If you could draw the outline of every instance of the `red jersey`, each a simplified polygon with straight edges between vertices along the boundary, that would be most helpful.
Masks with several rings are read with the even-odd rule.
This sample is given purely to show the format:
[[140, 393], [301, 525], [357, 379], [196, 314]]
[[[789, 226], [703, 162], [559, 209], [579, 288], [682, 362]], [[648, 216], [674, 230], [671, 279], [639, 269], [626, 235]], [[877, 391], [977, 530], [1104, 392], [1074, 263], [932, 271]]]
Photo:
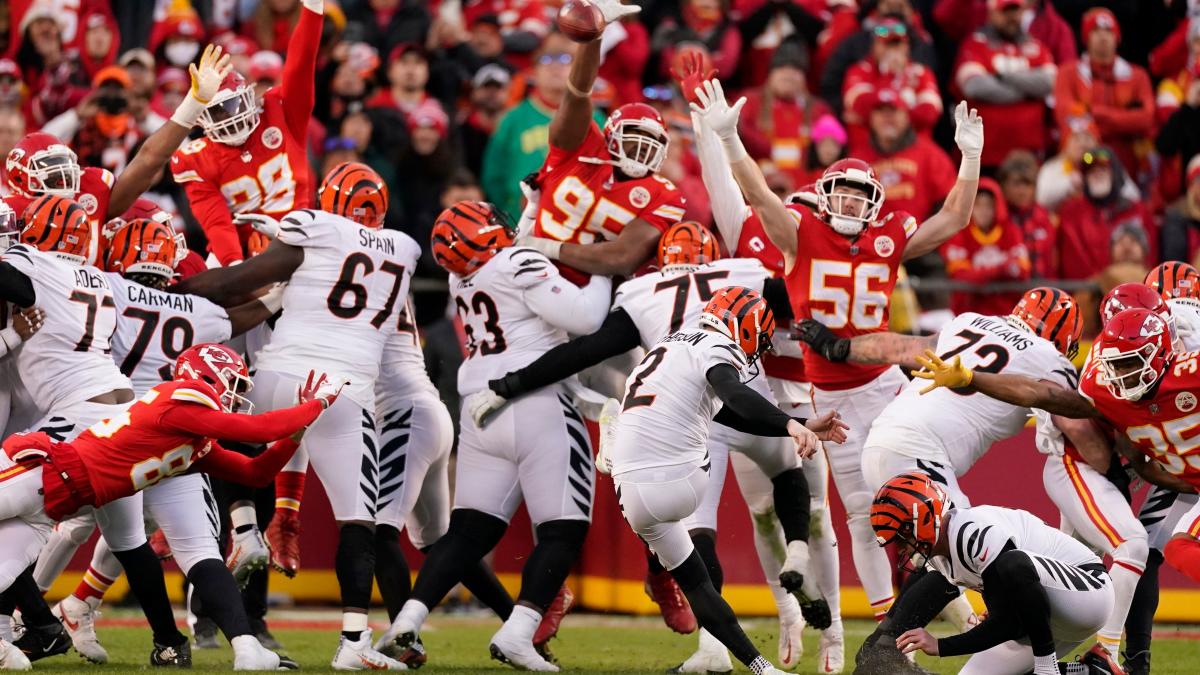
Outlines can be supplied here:
[[844, 117], [852, 144], [864, 142], [870, 137], [866, 121], [880, 89], [893, 89], [899, 92], [908, 109], [912, 128], [928, 138], [942, 113], [942, 100], [934, 74], [929, 68], [918, 62], [911, 62], [898, 72], [883, 72], [873, 58], [868, 57], [852, 65], [846, 72], [842, 88]]
[[870, 163], [884, 188], [886, 197], [882, 211], [882, 216], [896, 211], [909, 213], [922, 220], [933, 215], [935, 206], [944, 200], [957, 181], [957, 169], [944, 151], [930, 139], [917, 135], [911, 144], [895, 152], [889, 153], [880, 152], [875, 145], [869, 142], [850, 148], [850, 156]]
[[317, 51], [322, 27], [322, 16], [303, 8], [290, 42], [280, 85], [264, 92], [259, 123], [249, 138], [236, 147], [203, 138], [190, 142], [172, 155], [171, 168], [175, 181], [183, 186], [192, 210], [208, 238], [210, 251], [224, 266], [244, 259], [246, 242], [252, 230], [249, 226], [235, 227], [231, 219], [234, 213], [262, 213], [279, 219], [291, 211], [309, 207], [315, 189], [306, 151], [307, 133], [314, 102], [314, 76]]
[[[785, 265], [783, 255], [766, 234], [760, 219], [753, 210], [749, 209], [742, 224], [740, 237], [733, 257], [758, 259], [774, 277], [782, 277], [785, 273]], [[763, 358], [765, 372], [768, 376], [796, 382], [807, 382], [805, 374], [803, 358], [778, 354], [773, 351], [767, 353]], [[807, 208], [801, 205], [788, 203], [787, 208], [796, 215], [798, 223]], [[788, 326], [780, 325], [777, 336]]]
[[[103, 257], [103, 248], [108, 238], [101, 236], [105, 222], [109, 221], [108, 211], [111, 194], [115, 179], [113, 174], [106, 169], [87, 167], [81, 169], [79, 189], [73, 199], [81, 205], [87, 214], [92, 236], [89, 254], [88, 264], [98, 266]], [[36, 199], [15, 194], [2, 198], [14, 211], [18, 217], [22, 216], [26, 207]]]
[[1030, 263], [1022, 231], [1008, 220], [999, 220], [990, 231], [984, 232], [973, 223], [956, 234], [941, 247], [947, 275], [952, 279], [977, 285], [981, 293], [955, 291], [951, 298], [951, 307], [955, 314], [974, 312], [986, 315], [1005, 316], [1010, 313], [1023, 294], [1019, 291], [997, 293], [987, 292], [989, 283], [1028, 279], [1030, 275]]
[[[969, 104], [978, 109], [980, 117], [988, 120], [985, 130], [985, 141], [981, 161], [984, 166], [998, 166], [1013, 149], [1027, 149], [1039, 154], [1044, 149], [1046, 138], [1045, 116], [1046, 104], [1043, 98], [1028, 98], [1013, 103], [999, 104], [967, 99]], [[993, 39], [984, 30], [975, 33], [962, 43], [954, 75], [954, 81], [959, 91], [967, 80], [975, 76], [1029, 71], [1054, 65], [1053, 58], [1043, 44], [1033, 37], [1025, 36], [1018, 42]]]
[[320, 400], [255, 416], [223, 412], [213, 389], [201, 380], [169, 381], [154, 387], [123, 413], [95, 424], [70, 443], [54, 443], [44, 433], [16, 434], [4, 442], [5, 452], [15, 459], [20, 451], [33, 449], [45, 453], [54, 470], [43, 470], [46, 515], [56, 520], [68, 516], [84, 506], [98, 507], [151, 486], [168, 477], [191, 471], [201, 471], [236, 482], [259, 485], [268, 483], [299, 446], [289, 439], [253, 459], [225, 449], [211, 439], [216, 436], [241, 442], [264, 443], [287, 437], [314, 421], [323, 409]]
[[1170, 472], [1196, 488], [1200, 488], [1200, 413], [1196, 391], [1200, 391], [1200, 352], [1175, 354], [1167, 363], [1166, 371], [1157, 386], [1137, 401], [1127, 401], [1116, 398], [1101, 382], [1097, 362], [1091, 361], [1084, 367], [1079, 386], [1079, 393], [1089, 399], [1102, 416], [1119, 431], [1125, 434], [1136, 448]]
[[[908, 241], [918, 229], [917, 220], [908, 213], [897, 211], [868, 226], [855, 239], [842, 236], [809, 210], [803, 207], [791, 209], [799, 224], [797, 259], [785, 280], [796, 319], [812, 318], [824, 324], [840, 337], [852, 338], [857, 335], [887, 331], [890, 298]], [[853, 389], [874, 380], [891, 366], [830, 362], [811, 350], [805, 350], [805, 374], [815, 386], [828, 390]]]
[[[538, 215], [533, 231], [534, 235], [570, 243], [585, 244], [613, 239], [634, 219], [641, 219], [662, 232], [683, 218], [685, 199], [672, 182], [653, 173], [641, 178], [620, 181], [614, 180], [614, 169], [604, 136], [594, 121], [589, 123], [588, 132], [579, 147], [570, 152], [550, 144], [549, 153], [537, 177], [541, 192]], [[571, 268], [563, 267], [563, 275], [572, 282], [580, 283], [587, 279], [587, 275]]]

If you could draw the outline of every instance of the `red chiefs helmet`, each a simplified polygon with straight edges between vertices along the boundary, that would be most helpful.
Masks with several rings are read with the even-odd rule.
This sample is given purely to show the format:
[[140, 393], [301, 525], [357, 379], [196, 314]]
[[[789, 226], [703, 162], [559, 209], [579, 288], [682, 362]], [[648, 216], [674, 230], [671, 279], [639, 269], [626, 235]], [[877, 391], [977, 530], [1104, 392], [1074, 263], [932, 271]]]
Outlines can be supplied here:
[[76, 154], [59, 139], [49, 133], [35, 132], [25, 136], [9, 153], [6, 160], [8, 187], [16, 194], [31, 198], [47, 194], [73, 198], [79, 190], [82, 171], [78, 163]]
[[14, 210], [4, 201], [0, 199], [0, 252], [2, 252], [14, 244], [18, 243], [21, 231], [20, 222]]
[[666, 156], [669, 139], [663, 117], [652, 107], [643, 103], [628, 103], [615, 109], [604, 126], [604, 136], [615, 167], [631, 178], [639, 178], [657, 172]]
[[1166, 371], [1168, 362], [1173, 354], [1167, 323], [1159, 314], [1147, 309], [1135, 308], [1121, 311], [1108, 321], [1093, 346], [1092, 355], [1101, 376], [1101, 381], [1115, 397], [1123, 400], [1136, 401], [1157, 383]]
[[254, 404], [243, 396], [253, 388], [245, 363], [239, 354], [228, 347], [220, 344], [207, 343], [195, 345], [183, 352], [176, 361], [173, 380], [200, 380], [208, 384], [214, 389], [225, 412], [241, 411], [250, 414]]
[[[815, 185], [820, 215], [837, 233], [849, 236], [856, 235], [877, 219], [884, 200], [884, 188], [877, 178], [873, 169], [869, 164], [859, 159], [847, 158], [835, 162], [828, 167]], [[846, 192], [847, 188], [855, 192]]]
[[197, 119], [207, 138], [219, 143], [236, 146], [243, 144], [258, 125], [260, 117], [260, 109], [253, 89], [237, 71], [231, 71], [222, 82], [218, 91]]
[[870, 521], [878, 542], [882, 547], [893, 542], [898, 542], [911, 548], [926, 558], [930, 557], [933, 547], [940, 535], [943, 516], [950, 501], [944, 489], [922, 472], [914, 472], [895, 476], [887, 481], [877, 492], [870, 509]]
[[729, 286], [717, 290], [705, 307], [699, 319], [701, 326], [710, 327], [736, 342], [753, 363], [764, 353], [770, 350], [775, 324], [773, 312], [760, 294], [748, 288], [737, 286]]

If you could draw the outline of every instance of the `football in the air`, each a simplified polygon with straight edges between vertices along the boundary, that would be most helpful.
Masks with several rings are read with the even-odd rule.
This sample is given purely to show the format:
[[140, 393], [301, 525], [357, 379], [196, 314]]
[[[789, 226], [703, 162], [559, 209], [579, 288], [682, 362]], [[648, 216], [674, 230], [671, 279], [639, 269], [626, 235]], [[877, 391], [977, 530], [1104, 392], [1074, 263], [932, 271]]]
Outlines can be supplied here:
[[594, 40], [600, 36], [605, 26], [603, 16], [599, 8], [589, 0], [567, 0], [562, 6], [558, 15], [558, 25], [561, 32], [575, 42], [584, 43]]

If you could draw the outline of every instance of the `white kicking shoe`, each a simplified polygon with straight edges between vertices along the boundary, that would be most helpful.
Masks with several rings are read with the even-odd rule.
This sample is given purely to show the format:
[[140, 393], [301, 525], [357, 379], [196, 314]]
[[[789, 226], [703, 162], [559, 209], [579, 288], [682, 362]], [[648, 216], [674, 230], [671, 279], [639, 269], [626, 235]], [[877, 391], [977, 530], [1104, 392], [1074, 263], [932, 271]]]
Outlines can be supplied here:
[[506, 635], [503, 626], [492, 638], [489, 645], [490, 654], [492, 658], [521, 670], [525, 670], [541, 672], [556, 672], [560, 670], [558, 666], [548, 661], [538, 654], [533, 645], [531, 640], [523, 641]]
[[252, 527], [249, 531], [233, 535], [228, 557], [226, 559], [226, 564], [240, 587], [244, 589], [252, 573], [258, 570], [264, 569], [270, 564], [270, 554], [262, 535], [257, 527]]
[[331, 665], [334, 670], [407, 670], [407, 666], [402, 662], [384, 655], [372, 648], [370, 631], [364, 631], [358, 641], [349, 641], [343, 635], [340, 639], [339, 646], [333, 658]]
[[802, 618], [792, 623], [786, 623], [781, 619], [778, 649], [779, 660], [781, 668], [793, 668], [798, 664], [803, 654], [804, 649], [802, 639], [802, 631], [806, 624]]
[[31, 670], [32, 666], [30, 661], [21, 650], [11, 643], [0, 638], [0, 670]]
[[821, 673], [841, 673], [844, 668], [844, 637], [842, 623], [839, 621], [826, 630], [822, 632], [819, 641], [817, 670]]
[[667, 673], [705, 673], [712, 675], [732, 672], [733, 667], [727, 648], [722, 644], [706, 630], [700, 628], [698, 649], [682, 663], [672, 668], [668, 669]]
[[280, 669], [280, 656], [276, 653], [267, 649], [253, 636], [245, 635], [234, 638], [233, 650], [234, 654], [233, 670], [238, 671], [271, 671]]
[[86, 660], [99, 665], [108, 662], [108, 653], [99, 642], [96, 634], [94, 621], [97, 614], [88, 602], [79, 599], [72, 595], [68, 595], [53, 608], [52, 613], [62, 621], [76, 651]]

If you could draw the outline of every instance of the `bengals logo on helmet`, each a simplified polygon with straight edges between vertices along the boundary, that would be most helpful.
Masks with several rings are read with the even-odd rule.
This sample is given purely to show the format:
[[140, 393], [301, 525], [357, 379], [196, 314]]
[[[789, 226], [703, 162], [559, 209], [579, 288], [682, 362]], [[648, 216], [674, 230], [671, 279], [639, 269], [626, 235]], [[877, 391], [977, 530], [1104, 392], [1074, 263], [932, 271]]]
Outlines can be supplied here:
[[91, 242], [91, 230], [85, 209], [72, 199], [56, 195], [45, 195], [31, 202], [26, 208], [22, 217], [25, 224], [20, 235], [20, 241], [75, 264], [86, 264], [89, 255]]
[[388, 206], [388, 190], [383, 180], [375, 171], [365, 164], [357, 162], [346, 162], [335, 167], [325, 178], [318, 191], [319, 205], [322, 210], [342, 216], [354, 221], [365, 227], [376, 229], [382, 227]]
[[1070, 295], [1059, 289], [1048, 287], [1039, 287], [1027, 291], [1012, 311], [1011, 317], [1037, 335], [1053, 343], [1059, 351], [1070, 359], [1074, 358], [1078, 350], [1079, 340], [1082, 330], [1082, 318], [1077, 304]]

